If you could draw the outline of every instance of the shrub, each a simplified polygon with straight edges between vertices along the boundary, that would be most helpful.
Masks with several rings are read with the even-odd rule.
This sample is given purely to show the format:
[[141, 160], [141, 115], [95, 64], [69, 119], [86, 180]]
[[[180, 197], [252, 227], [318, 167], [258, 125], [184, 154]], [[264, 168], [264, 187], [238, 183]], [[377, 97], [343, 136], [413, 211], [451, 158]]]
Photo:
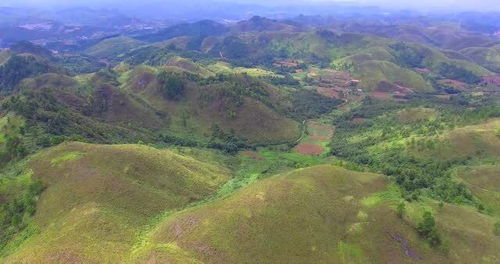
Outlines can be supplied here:
[[223, 131], [217, 124], [212, 127], [212, 136], [209, 143], [208, 142], [208, 147], [211, 148], [218, 149], [230, 154], [234, 154], [240, 150], [249, 147], [245, 142], [245, 141], [241, 139], [236, 136], [234, 131], [232, 130], [228, 133]]
[[43, 191], [44, 187], [40, 181], [37, 180], [32, 182], [12, 200], [7, 202], [0, 206], [0, 249], [4, 247], [9, 240], [16, 234], [26, 228], [29, 222], [30, 217], [33, 216], [36, 210], [36, 203], [41, 192]]
[[402, 219], [402, 217], [403, 219], [405, 214], [406, 208], [406, 206], [404, 201], [402, 201], [398, 204], [397, 209], [397, 213], [398, 217]]
[[423, 221], [418, 224], [417, 229], [418, 232], [420, 236], [424, 238], [431, 246], [435, 247], [440, 245], [442, 241], [441, 237], [437, 230], [435, 219], [431, 212], [427, 211], [423, 213]]
[[494, 228], [493, 231], [495, 235], [500, 236], [500, 221], [499, 221], [494, 224]]

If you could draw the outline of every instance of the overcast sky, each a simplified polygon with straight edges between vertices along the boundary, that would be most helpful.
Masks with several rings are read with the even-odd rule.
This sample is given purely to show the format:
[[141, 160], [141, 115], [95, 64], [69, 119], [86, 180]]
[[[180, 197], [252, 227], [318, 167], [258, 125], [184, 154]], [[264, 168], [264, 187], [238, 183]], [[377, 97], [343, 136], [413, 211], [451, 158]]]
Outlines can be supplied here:
[[[299, 3], [302, 4], [337, 2], [349, 2], [364, 5], [374, 5], [392, 8], [419, 8], [417, 9], [444, 8], [467, 10], [500, 11], [500, 0], [206, 0], [202, 3], [219, 2], [229, 2], [250, 3], [264, 5], [282, 5], [294, 3], [295, 4]], [[89, 6], [93, 7], [97, 5], [101, 6], [105, 3], [111, 5], [117, 4], [122, 6], [128, 3], [139, 3], [156, 2], [160, 3], [171, 2], [176, 2], [180, 1], [166, 0], [161, 1], [157, 0], [0, 0], [0, 6], [12, 6], [29, 5], [34, 7], [47, 6], [69, 6], [74, 5], [85, 6]], [[182, 0], [183, 3], [194, 1], [200, 2], [198, 0]]]

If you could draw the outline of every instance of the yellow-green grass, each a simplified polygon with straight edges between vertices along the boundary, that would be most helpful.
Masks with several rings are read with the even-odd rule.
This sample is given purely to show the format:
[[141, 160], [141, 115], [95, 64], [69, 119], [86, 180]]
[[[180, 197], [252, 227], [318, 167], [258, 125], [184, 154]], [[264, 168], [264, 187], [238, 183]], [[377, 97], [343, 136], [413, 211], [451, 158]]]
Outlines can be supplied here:
[[306, 123], [306, 135], [303, 135], [303, 137], [297, 146], [296, 145], [295, 151], [299, 153], [304, 152], [308, 152], [308, 145], [309, 146], [314, 148], [315, 145], [318, 149], [322, 149], [321, 153], [317, 154], [324, 154], [329, 152], [328, 146], [330, 142], [331, 136], [332, 138], [334, 132], [334, 128], [328, 125], [323, 124], [316, 121], [310, 121]]
[[[254, 183], [224, 199], [189, 209], [169, 216], [141, 240], [132, 253], [133, 263], [327, 263], [451, 263], [496, 263], [499, 259], [500, 238], [492, 234], [494, 218], [479, 213], [473, 209], [450, 205], [439, 208], [437, 202], [430, 200], [409, 204], [403, 219], [398, 218], [394, 208], [400, 201], [399, 189], [393, 184], [388, 185], [384, 177], [376, 174], [354, 172], [328, 165], [319, 165], [282, 174]], [[438, 227], [448, 247], [448, 253], [432, 248], [417, 235], [416, 226], [425, 210], [432, 210], [436, 216]], [[405, 246], [410, 251], [405, 253]]]
[[32, 89], [53, 88], [57, 88], [63, 91], [74, 91], [79, 84], [75, 79], [69, 76], [63, 74], [53, 73], [48, 73], [32, 78], [24, 79], [20, 85], [23, 89]]
[[480, 166], [473, 166], [459, 169], [457, 173], [458, 178], [467, 184], [467, 186], [472, 192], [481, 202], [485, 207], [487, 211], [495, 215], [500, 216], [500, 165], [484, 165]]
[[450, 63], [464, 68], [478, 75], [482, 76], [487, 75], [492, 73], [482, 66], [470, 61], [463, 59], [451, 59], [445, 54], [441, 51], [437, 49], [433, 48], [420, 44], [413, 43], [409, 44], [421, 54], [425, 56], [424, 57], [422, 64], [425, 68], [429, 68], [434, 72], [438, 72], [441, 63]]
[[[300, 127], [297, 122], [285, 117], [258, 100], [244, 96], [242, 104], [228, 112], [221, 108], [221, 103], [226, 99], [215, 100], [208, 105], [202, 105], [203, 98], [217, 98], [216, 89], [210, 86], [201, 86], [194, 82], [187, 82], [183, 98], [177, 101], [169, 100], [160, 92], [158, 80], [156, 78], [157, 70], [150, 67], [136, 67], [128, 73], [128, 81], [123, 84], [123, 88], [157, 111], [165, 113], [171, 118], [169, 126], [164, 129], [170, 133], [196, 135], [200, 137], [206, 137], [212, 134], [211, 128], [216, 124], [227, 132], [233, 130], [237, 136], [247, 139], [251, 143], [264, 143], [287, 142], [295, 140], [300, 136]], [[274, 87], [268, 87], [270, 101], [280, 107], [283, 103], [282, 97]]]
[[474, 47], [470, 48], [467, 48], [460, 51], [461, 53], [480, 65], [492, 71], [496, 72], [500, 71], [500, 48], [495, 48]]
[[217, 74], [218, 73], [226, 74], [237, 73], [245, 73], [253, 77], [277, 76], [279, 76], [279, 75], [271, 71], [266, 70], [261, 68], [251, 68], [237, 67], [233, 67], [229, 64], [224, 62], [218, 62], [214, 63], [207, 66], [206, 68], [211, 71]]
[[376, 47], [372, 47], [362, 50], [357, 53], [353, 55], [342, 58], [340, 61], [354, 64], [358, 64], [362, 63], [366, 61], [374, 60], [383, 61], [394, 61], [394, 58], [387, 49], [386, 47], [380, 46], [374, 46]]
[[204, 77], [208, 77], [213, 75], [213, 73], [193, 62], [187, 59], [180, 57], [173, 57], [167, 61], [166, 65], [179, 67], [180, 68], [184, 70]]
[[356, 70], [357, 76], [361, 79], [360, 88], [365, 90], [372, 91], [376, 90], [380, 82], [399, 83], [416, 91], [423, 91], [423, 92], [432, 90], [431, 85], [420, 75], [415, 72], [402, 68], [388, 61], [382, 61], [373, 60], [369, 61], [366, 61], [358, 65]]
[[430, 108], [425, 108], [420, 107], [416, 108], [411, 108], [400, 111], [397, 115], [396, 119], [401, 122], [406, 123], [413, 123], [423, 121], [431, 120], [435, 118], [439, 115], [439, 112], [434, 109]]
[[65, 143], [59, 146], [43, 151], [32, 158], [29, 164], [35, 178], [40, 179], [46, 187], [38, 202], [34, 223], [40, 232], [27, 239], [12, 255], [5, 258], [4, 263], [121, 263], [126, 260], [140, 230], [165, 211], [179, 209], [190, 203], [204, 199], [216, 191], [218, 187], [229, 179], [229, 171], [219, 166], [199, 161], [189, 156], [177, 154], [168, 150], [160, 150], [140, 145], [95, 145], [80, 143]]
[[119, 37], [109, 38], [101, 41], [95, 45], [86, 49], [85, 53], [89, 55], [101, 58], [114, 59], [118, 57], [122, 56], [126, 53], [130, 52], [130, 51], [143, 45], [143, 42], [130, 38], [122, 36]]
[[[114, 185], [124, 184], [123, 178], [130, 179], [126, 163], [115, 151], [136, 152], [125, 159], [136, 166], [133, 173], [142, 176], [143, 182], [137, 184], [138, 189], [159, 180], [142, 172], [142, 166], [155, 173], [156, 161], [172, 156], [189, 160], [193, 159], [163, 150], [156, 150], [143, 146], [99, 146], [77, 143], [70, 143], [52, 149], [33, 158], [31, 165], [35, 176], [48, 183], [48, 188], [42, 195], [35, 218], [39, 230], [12, 255], [4, 259], [5, 263], [203, 263], [337, 263], [341, 264], [424, 263], [468, 264], [473, 263], [495, 264], [500, 260], [500, 237], [493, 235], [494, 218], [480, 213], [474, 208], [446, 204], [442, 207], [435, 201], [427, 199], [407, 204], [403, 219], [397, 216], [395, 208], [401, 202], [399, 188], [378, 174], [356, 172], [329, 165], [321, 165], [290, 171], [253, 183], [231, 195], [177, 212], [172, 211], [180, 207], [165, 201], [160, 204], [164, 208], [151, 216], [143, 216], [133, 200], [138, 198], [144, 207], [153, 208], [160, 201], [146, 197], [134, 196], [135, 191], [126, 191], [122, 188], [94, 187], [82, 198], [82, 191], [53, 182], [74, 181], [85, 190], [81, 178], [96, 181], [95, 173], [83, 173], [83, 166], [105, 174], [111, 169], [121, 175], [112, 178]], [[436, 218], [438, 229], [445, 242], [447, 251], [431, 248], [415, 231], [424, 211], [432, 211]], [[59, 215], [47, 205], [47, 195], [51, 192], [63, 193], [61, 188], [69, 188], [77, 198], [64, 195], [57, 201], [65, 212]], [[194, 168], [183, 163], [185, 170], [179, 174], [187, 176]], [[126, 204], [115, 198], [121, 193], [128, 196]], [[65, 207], [66, 200], [78, 200], [70, 209]], [[71, 168], [74, 178], [63, 172], [64, 167]], [[110, 159], [103, 160], [104, 155], [116, 157], [117, 161]], [[153, 164], [146, 165], [147, 161], [136, 157], [142, 155]], [[170, 177], [168, 185], [179, 184]], [[225, 176], [223, 168], [213, 168]], [[156, 189], [162, 189], [161, 184], [155, 184]], [[46, 174], [47, 168], [54, 172]], [[155, 152], [162, 153], [156, 158]], [[205, 163], [201, 166], [213, 166]], [[104, 189], [106, 194], [99, 194]]]
[[0, 51], [0, 65], [2, 65], [4, 63], [9, 59], [11, 55], [10, 51], [5, 50], [1, 50], [3, 51]]
[[337, 249], [338, 244], [345, 233], [350, 222], [356, 221], [359, 207], [357, 200], [365, 197], [368, 193], [382, 189], [385, 183], [384, 178], [378, 175], [352, 172], [327, 165], [296, 170], [255, 183], [227, 198], [174, 215], [169, 217], [150, 234], [150, 240], [134, 252], [140, 263], [146, 263], [153, 259], [172, 259], [172, 263], [190, 263], [175, 257], [179, 255], [206, 263], [327, 263], [340, 259]]
[[113, 89], [112, 95], [108, 102], [108, 107], [105, 112], [101, 113], [100, 117], [110, 123], [122, 125], [126, 127], [135, 127], [141, 129], [148, 129], [156, 131], [164, 127], [167, 123], [168, 117], [158, 115], [155, 109], [153, 109], [136, 98], [132, 97], [124, 91], [117, 89]]
[[417, 156], [426, 159], [437, 159], [445, 161], [447, 160], [451, 161], [462, 160], [475, 157], [496, 157], [500, 156], [500, 138], [497, 134], [497, 131], [500, 126], [500, 119], [493, 119], [481, 124], [468, 126], [454, 129], [446, 132], [439, 136], [427, 138], [436, 142], [435, 147], [431, 148], [410, 151]]
[[75, 109], [84, 109], [90, 101], [89, 97], [94, 95], [95, 90], [104, 88], [108, 96], [106, 110], [98, 114], [100, 119], [110, 123], [120, 125], [124, 127], [145, 128], [153, 130], [158, 130], [166, 125], [166, 118], [159, 117], [154, 111], [121, 90], [105, 81], [99, 79], [98, 75], [85, 75], [73, 77], [61, 74], [49, 73], [33, 78], [25, 79], [20, 86], [26, 89], [41, 89], [45, 88], [50, 89], [54, 92], [54, 96], [60, 101]]

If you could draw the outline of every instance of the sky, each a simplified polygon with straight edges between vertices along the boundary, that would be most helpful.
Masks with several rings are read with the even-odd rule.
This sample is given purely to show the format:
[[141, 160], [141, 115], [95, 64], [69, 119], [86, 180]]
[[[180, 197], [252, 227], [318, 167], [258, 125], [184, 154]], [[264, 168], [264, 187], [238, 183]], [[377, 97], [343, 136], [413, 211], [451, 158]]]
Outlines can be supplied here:
[[[451, 8], [457, 10], [497, 11], [500, 11], [500, 0], [204, 0], [203, 3], [217, 2], [246, 3], [264, 5], [279, 5], [302, 4], [347, 2], [355, 4], [366, 5], [373, 5], [387, 8], [406, 9], [419, 9], [426, 10], [439, 8], [444, 9]], [[31, 6], [35, 7], [46, 6], [70, 6], [74, 5], [94, 7], [100, 5], [100, 6], [107, 5], [113, 6], [118, 5], [131, 4], [146, 3], [155, 1], [161, 3], [167, 2], [172, 0], [85, 0], [0, 0], [0, 6]], [[200, 0], [183, 0], [182, 2], [186, 3], [192, 1], [196, 1], [200, 2]]]

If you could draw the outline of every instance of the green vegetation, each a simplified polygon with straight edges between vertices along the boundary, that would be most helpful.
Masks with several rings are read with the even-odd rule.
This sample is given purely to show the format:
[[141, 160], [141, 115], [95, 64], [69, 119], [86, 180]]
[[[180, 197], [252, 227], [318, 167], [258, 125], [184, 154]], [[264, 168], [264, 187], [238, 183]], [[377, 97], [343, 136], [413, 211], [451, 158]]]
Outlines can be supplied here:
[[[481, 139], [474, 140], [465, 138], [478, 136], [463, 134], [460, 130], [447, 136], [448, 139], [441, 140], [439, 135], [455, 127], [487, 120], [492, 117], [498, 116], [498, 108], [491, 108], [487, 103], [481, 107], [474, 110], [465, 111], [457, 104], [441, 105], [440, 114], [431, 118], [417, 119], [410, 122], [401, 122], [402, 113], [400, 109], [407, 108], [409, 104], [391, 103], [383, 103], [373, 100], [369, 100], [359, 107], [338, 117], [335, 121], [336, 131], [331, 145], [332, 153], [343, 158], [372, 168], [394, 178], [406, 190], [404, 195], [407, 200], [414, 200], [423, 192], [428, 194], [435, 198], [450, 202], [472, 202], [473, 197], [464, 184], [458, 183], [452, 180], [449, 171], [453, 166], [462, 165], [473, 157], [480, 158], [477, 153], [485, 151], [482, 146]], [[350, 121], [355, 117], [368, 119], [361, 124]], [[460, 143], [471, 142], [466, 148]], [[497, 148], [496, 142], [490, 147]], [[486, 134], [483, 141], [489, 140]], [[448, 140], [452, 141], [451, 145]]]
[[50, 70], [48, 65], [39, 61], [38, 59], [33, 56], [25, 56], [15, 55], [10, 57], [6, 63], [0, 65], [0, 91], [8, 91], [13, 90], [20, 81], [26, 78], [49, 72]]
[[428, 241], [428, 242], [431, 246], [435, 247], [440, 245], [442, 241], [440, 235], [437, 230], [435, 219], [431, 212], [426, 211], [423, 215], [423, 221], [418, 224], [417, 229], [420, 235], [421, 236]]
[[404, 217], [406, 208], [406, 205], [404, 201], [403, 201], [399, 203], [397, 207], [397, 213], [398, 217], [402, 219]]
[[294, 99], [293, 104], [293, 115], [295, 119], [300, 120], [305, 120], [319, 117], [322, 115], [327, 114], [331, 112], [341, 104], [341, 101], [339, 100], [326, 97], [314, 91], [306, 90], [298, 90], [293, 96]]
[[401, 65], [405, 67], [422, 67], [422, 64], [426, 56], [418, 50], [403, 42], [399, 42], [390, 46], [393, 51], [393, 56], [395, 57], [397, 64]]
[[176, 100], [180, 98], [183, 94], [184, 93], [185, 85], [182, 77], [175, 74], [164, 71], [161, 71], [158, 76], [158, 80], [160, 81], [161, 89], [162, 94], [171, 100]]
[[[165, 211], [180, 208], [190, 203], [204, 199], [216, 191], [229, 177], [227, 170], [217, 165], [216, 161], [205, 158], [208, 162], [203, 162], [186, 155], [176, 154], [168, 150], [158, 150], [150, 147], [137, 145], [116, 145], [112, 146], [77, 143], [66, 143], [38, 153], [26, 164], [32, 174], [24, 176], [17, 176], [0, 185], [8, 192], [12, 192], [12, 201], [2, 209], [6, 217], [0, 218], [11, 227], [3, 229], [8, 236], [29, 224], [35, 227], [39, 230], [14, 251], [9, 253], [8, 259], [12, 262], [21, 259], [31, 262], [66, 262], [68, 250], [80, 256], [83, 262], [106, 261], [117, 263], [125, 261], [128, 251], [134, 242], [135, 236], [143, 226], [148, 224]], [[37, 214], [32, 218], [36, 199], [41, 190], [42, 183], [45, 188], [37, 203]], [[17, 192], [20, 187], [26, 191]], [[86, 233], [85, 238], [81, 237], [82, 232]], [[37, 249], [33, 255], [31, 249]]]
[[438, 72], [444, 77], [450, 79], [461, 81], [470, 84], [476, 84], [480, 82], [481, 78], [472, 72], [468, 70], [450, 63], [441, 63], [439, 66]]
[[14, 171], [21, 174], [14, 177], [0, 178], [0, 197], [3, 201], [0, 207], [0, 253], [11, 239], [30, 225], [33, 216], [35, 212], [38, 198], [44, 188], [41, 181], [32, 178], [32, 174], [30, 171], [24, 172], [20, 172]]
[[362, 81], [360, 87], [365, 90], [375, 90], [380, 89], [379, 84], [382, 83], [395, 83], [397, 82], [404, 86], [417, 91], [427, 91], [431, 90], [429, 83], [420, 75], [408, 69], [402, 68], [391, 62], [387, 61], [380, 61], [370, 60], [357, 65], [356, 74]]
[[143, 44], [140, 41], [122, 36], [118, 36], [120, 37], [116, 37], [108, 38], [104, 39], [95, 45], [86, 49], [85, 54], [96, 57], [106, 59], [112, 61], [116, 60], [121, 57], [126, 53], [130, 52], [132, 49], [140, 47]]
[[495, 223], [493, 231], [495, 235], [500, 236], [500, 221]]
[[460, 53], [464, 55], [480, 65], [496, 73], [500, 72], [500, 57], [499, 53], [500, 49], [500, 44], [492, 47], [472, 47], [461, 50], [460, 49]]
[[47, 43], [56, 53], [24, 41], [0, 53], [0, 263], [188, 263], [205, 264], [246, 263], [336, 263], [343, 264], [396, 263], [493, 264], [500, 260], [500, 179], [500, 104], [495, 66], [496, 43], [447, 33], [439, 26], [384, 26], [339, 22], [339, 33], [323, 29], [319, 18], [302, 16], [289, 22], [256, 17], [232, 25], [208, 21], [176, 25], [151, 34], [126, 28], [127, 35], [79, 41], [75, 44]]

